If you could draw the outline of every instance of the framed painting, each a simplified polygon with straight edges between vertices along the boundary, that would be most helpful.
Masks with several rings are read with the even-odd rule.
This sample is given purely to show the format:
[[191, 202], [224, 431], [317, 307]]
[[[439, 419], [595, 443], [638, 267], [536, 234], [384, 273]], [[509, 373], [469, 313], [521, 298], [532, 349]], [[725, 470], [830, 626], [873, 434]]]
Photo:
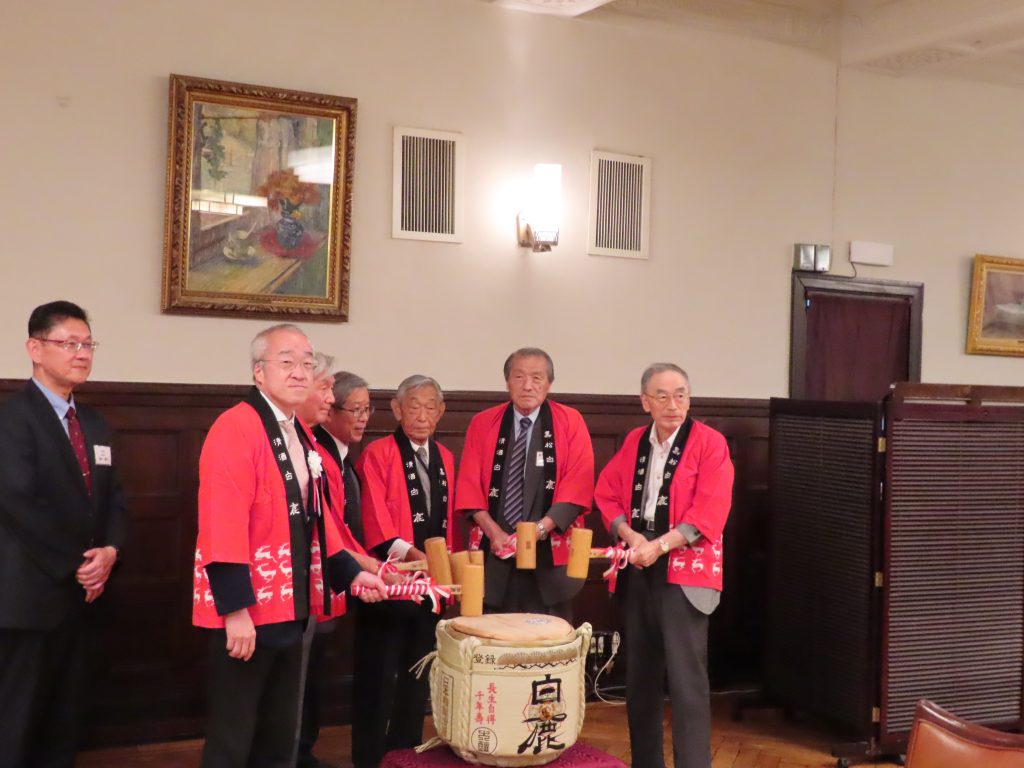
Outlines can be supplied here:
[[1024, 356], [1024, 260], [980, 255], [975, 255], [974, 262], [966, 350], [970, 354], [981, 354], [1015, 356]]
[[286, 320], [290, 317], [336, 321], [347, 321], [348, 309], [351, 204], [357, 99], [176, 75], [171, 75], [162, 309], [166, 313], [237, 316]]

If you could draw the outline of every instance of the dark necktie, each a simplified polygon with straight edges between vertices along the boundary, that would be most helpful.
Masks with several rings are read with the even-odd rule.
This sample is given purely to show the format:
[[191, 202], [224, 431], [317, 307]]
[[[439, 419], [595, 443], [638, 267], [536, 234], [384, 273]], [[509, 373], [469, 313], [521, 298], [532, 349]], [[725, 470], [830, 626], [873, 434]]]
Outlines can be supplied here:
[[504, 516], [510, 527], [514, 528], [517, 523], [521, 521], [524, 515], [524, 505], [525, 465], [531, 420], [523, 416], [520, 420], [520, 432], [514, 443], [507, 471], [506, 493], [504, 507]]
[[342, 464], [343, 479], [345, 496], [344, 514], [345, 522], [358, 542], [363, 545], [363, 530], [360, 505], [360, 491], [358, 479], [347, 457]]
[[417, 473], [425, 495], [427, 514], [430, 515], [431, 511], [431, 484], [429, 476], [429, 470], [427, 464], [428, 460], [428, 456], [426, 448], [421, 446], [415, 450], [417, 461], [420, 467]]
[[75, 409], [71, 406], [67, 412], [66, 417], [68, 425], [68, 432], [71, 445], [81, 471], [82, 477], [89, 495], [92, 493], [91, 476], [91, 471], [88, 460], [84, 435]]

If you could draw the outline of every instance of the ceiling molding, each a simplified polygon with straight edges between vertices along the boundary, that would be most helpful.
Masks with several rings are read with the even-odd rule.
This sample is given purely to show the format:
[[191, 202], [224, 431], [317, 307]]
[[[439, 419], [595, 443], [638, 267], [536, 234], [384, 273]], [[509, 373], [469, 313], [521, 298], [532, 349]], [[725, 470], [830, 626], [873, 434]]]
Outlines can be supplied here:
[[663, 23], [697, 27], [752, 37], [795, 47], [817, 51], [837, 50], [840, 0], [616, 0], [601, 8], [598, 14], [607, 19], [615, 17], [646, 19]]
[[582, 15], [610, 2], [612, 0], [489, 0], [500, 7], [527, 12], [570, 17]]
[[507, 8], [567, 16], [587, 16], [625, 25], [637, 20], [667, 28], [690, 27], [756, 38], [824, 55], [839, 65], [903, 77], [916, 76], [958, 78], [1024, 86], [1024, 0], [484, 0]]

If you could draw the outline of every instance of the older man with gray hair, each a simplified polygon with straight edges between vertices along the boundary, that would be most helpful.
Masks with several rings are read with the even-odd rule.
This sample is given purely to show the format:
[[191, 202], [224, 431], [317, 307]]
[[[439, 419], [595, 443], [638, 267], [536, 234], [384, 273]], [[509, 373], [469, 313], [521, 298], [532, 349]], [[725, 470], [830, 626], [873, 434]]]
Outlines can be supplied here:
[[709, 616], [718, 604], [723, 582], [723, 532], [730, 508], [734, 472], [724, 435], [690, 417], [690, 379], [684, 370], [674, 363], [654, 363], [641, 376], [641, 405], [653, 421], [632, 431], [599, 476], [594, 498], [607, 529], [630, 548], [629, 566], [619, 574], [615, 588], [625, 632], [626, 654], [626, 700], [632, 759], [634, 768], [664, 768], [663, 746], [664, 686], [667, 677], [671, 707], [674, 768], [711, 768], [710, 735], [711, 720], [707, 660]]
[[[566, 577], [565, 566], [568, 560], [568, 529], [581, 524], [593, 501], [594, 457], [589, 431], [579, 411], [547, 399], [554, 379], [554, 363], [548, 353], [536, 347], [523, 347], [508, 355], [503, 370], [510, 401], [487, 409], [474, 416], [469, 425], [461, 458], [457, 495], [458, 508], [483, 534], [481, 546], [485, 553], [485, 612], [545, 613], [571, 620], [571, 601], [584, 582]], [[537, 529], [536, 570], [518, 570], [513, 558], [507, 558], [508, 542], [518, 523], [534, 523]]]
[[[429, 376], [413, 375], [402, 381], [390, 405], [398, 425], [393, 434], [367, 445], [359, 458], [356, 469], [362, 483], [362, 514], [366, 547], [382, 558], [423, 560], [425, 539], [444, 535], [452, 551], [458, 548], [458, 533], [454, 520], [454, 460], [450, 451], [437, 443], [433, 436], [445, 409], [443, 392], [438, 382]], [[423, 720], [428, 690], [427, 676], [418, 679], [409, 669], [434, 647], [435, 627], [439, 618], [426, 602], [394, 601], [377, 606], [362, 606], [360, 618], [360, 642], [378, 649], [370, 700], [357, 703], [365, 711], [367, 727], [353, 732], [353, 765], [358, 768], [377, 766], [387, 750], [415, 747], [422, 741]]]
[[[367, 381], [352, 371], [335, 372], [332, 392], [334, 401], [326, 421], [314, 428], [314, 434], [319, 444], [328, 451], [341, 470], [344, 489], [344, 522], [360, 545], [364, 542], [361, 508], [361, 492], [352, 451], [363, 439], [370, 418], [374, 412]], [[354, 603], [347, 608], [355, 623], [353, 654], [352, 708], [353, 762], [358, 765], [367, 763], [361, 756], [367, 745], [366, 734], [372, 734], [377, 726], [374, 721], [374, 713], [363, 704], [378, 695], [377, 688], [379, 657], [379, 650], [374, 639], [374, 631], [366, 631], [365, 624], [373, 625], [375, 616], [372, 611], [368, 614], [358, 605]], [[300, 760], [299, 768], [304, 768]]]
[[356, 374], [346, 370], [335, 373], [332, 391], [333, 402], [326, 420], [314, 429], [314, 436], [331, 454], [343, 473], [345, 493], [344, 520], [359, 543], [364, 543], [360, 504], [360, 489], [350, 452], [351, 447], [361, 442], [374, 408], [371, 402], [367, 381]]
[[[333, 367], [335, 358], [317, 351], [313, 357], [312, 385], [306, 399], [296, 410], [297, 415], [313, 432], [327, 482], [327, 507], [340, 533], [343, 547], [365, 571], [375, 575], [380, 569], [380, 562], [369, 556], [346, 523], [345, 512], [351, 507], [350, 494], [358, 504], [358, 482], [353, 493], [343, 479], [341, 460], [338, 456], [334, 438], [322, 428], [333, 412], [337, 382]], [[326, 682], [323, 678], [326, 648], [338, 622], [333, 618], [319, 622], [311, 643], [299, 736], [296, 768], [331, 768], [332, 763], [321, 761], [312, 752], [319, 736], [321, 706], [326, 694]], [[346, 601], [344, 594], [332, 597], [331, 616], [340, 616], [357, 608], [359, 600]], [[356, 664], [356, 675], [360, 674]]]
[[294, 763], [299, 700], [303, 674], [303, 637], [316, 616], [331, 613], [330, 592], [344, 592], [353, 584], [368, 588], [364, 600], [386, 598], [386, 588], [377, 575], [366, 572], [343, 547], [340, 535], [326, 507], [324, 468], [310, 431], [296, 414], [309, 394], [316, 365], [312, 344], [299, 327], [282, 323], [259, 332], [250, 345], [254, 386], [243, 401], [219, 416], [210, 429], [201, 452], [199, 468], [198, 534], [194, 565], [193, 624], [208, 629], [208, 722], [202, 762], [203, 768], [242, 768], [249, 765], [288, 766]]

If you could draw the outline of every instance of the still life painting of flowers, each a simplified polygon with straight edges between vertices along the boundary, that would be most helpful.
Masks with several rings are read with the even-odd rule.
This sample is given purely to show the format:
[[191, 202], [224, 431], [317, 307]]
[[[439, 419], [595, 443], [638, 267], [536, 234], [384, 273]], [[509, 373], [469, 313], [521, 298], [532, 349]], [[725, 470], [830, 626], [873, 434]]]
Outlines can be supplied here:
[[[347, 292], [351, 161], [355, 100], [172, 76], [172, 101], [168, 191], [169, 202], [164, 295], [164, 311], [196, 310], [201, 314], [321, 314], [344, 320]], [[186, 81], [179, 105], [175, 105], [175, 78]], [[187, 183], [180, 184], [174, 171], [187, 171]], [[183, 126], [175, 132], [176, 115]]]

